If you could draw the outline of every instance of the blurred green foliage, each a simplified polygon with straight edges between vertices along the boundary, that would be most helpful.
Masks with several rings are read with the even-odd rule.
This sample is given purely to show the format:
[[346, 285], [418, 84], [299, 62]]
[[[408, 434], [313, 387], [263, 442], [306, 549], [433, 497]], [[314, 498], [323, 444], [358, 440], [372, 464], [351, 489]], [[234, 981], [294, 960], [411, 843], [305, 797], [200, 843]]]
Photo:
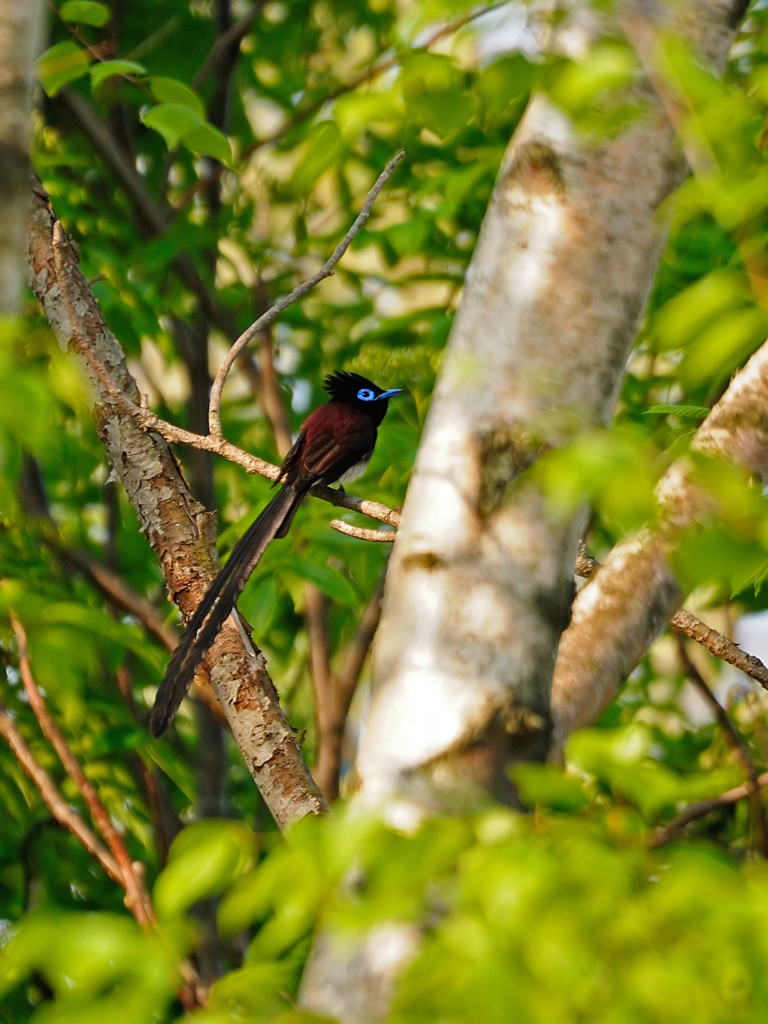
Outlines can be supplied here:
[[[216, 899], [220, 976], [197, 1022], [305, 1020], [293, 1002], [314, 929], [320, 922], [346, 943], [378, 923], [413, 922], [424, 928], [421, 952], [400, 983], [391, 1021], [749, 1021], [766, 1016], [765, 868], [753, 860], [755, 824], [744, 801], [716, 808], [679, 833], [677, 845], [649, 850], [655, 831], [685, 807], [743, 782], [724, 737], [690, 702], [682, 669], [662, 641], [595, 728], [572, 737], [566, 767], [519, 765], [514, 777], [531, 815], [488, 807], [461, 819], [435, 819], [406, 837], [365, 816], [304, 824], [278, 842], [236, 751], [229, 750], [225, 801], [230, 821], [197, 821], [178, 836], [165, 863], [150, 780], [161, 772], [170, 811], [185, 821], [198, 807], [202, 756], [195, 719], [186, 706], [172, 738], [151, 744], [141, 723], [167, 655], [135, 616], [116, 606], [66, 555], [77, 551], [106, 566], [171, 622], [161, 578], [124, 497], [109, 479], [81, 380], [31, 304], [22, 322], [3, 326], [0, 336], [0, 644], [4, 676], [1, 701], [68, 803], [86, 817], [80, 796], [41, 737], [21, 688], [9, 607], [26, 625], [33, 671], [65, 736], [151, 882], [161, 927], [145, 935], [129, 920], [116, 889], [70, 835], [60, 829], [5, 744], [0, 745], [0, 1020], [16, 1023], [180, 1020], [178, 962], [204, 945], [199, 903]], [[352, 368], [410, 393], [390, 411], [370, 470], [355, 491], [400, 506], [441, 355], [500, 158], [533, 89], [545, 90], [591, 142], [622, 131], [645, 114], [635, 88], [641, 65], [624, 39], [606, 38], [579, 62], [497, 49], [501, 14], [457, 0], [331, 4], [325, 0], [273, 1], [258, 7], [226, 84], [220, 75], [215, 3], [147, 0], [122, 5], [69, 0], [51, 5], [49, 47], [37, 65], [45, 96], [37, 119], [34, 160], [58, 214], [80, 244], [83, 267], [152, 407], [170, 420], [189, 422], [192, 370], [177, 325], [200, 326], [203, 289], [231, 330], [212, 329], [210, 363], [265, 306], [313, 272], [344, 235], [381, 168], [400, 147], [408, 154], [335, 274], [274, 324], [272, 340], [292, 428], [320, 399], [323, 373]], [[768, 228], [764, 127], [768, 85], [767, 8], [755, 4], [723, 77], [714, 75], [672, 39], [659, 54], [658, 80], [679, 113], [678, 133], [694, 171], [666, 211], [673, 228], [623, 386], [616, 421], [543, 458], [536, 472], [555, 509], [593, 508], [590, 546], [598, 556], [653, 515], [653, 488], [735, 372], [766, 335], [764, 251]], [[269, 551], [241, 601], [311, 763], [315, 744], [303, 587], [308, 580], [326, 596], [328, 639], [336, 665], [386, 564], [386, 545], [364, 545], [328, 530], [328, 508], [310, 502], [289, 537]], [[766, 609], [766, 497], [738, 474], [699, 459], [695, 470], [712, 496], [712, 512], [677, 553], [679, 575], [721, 616]], [[267, 484], [222, 463], [214, 468], [221, 553], [225, 555], [268, 492]], [[264, 458], [277, 458], [271, 427], [242, 378], [229, 383], [222, 412], [227, 438]], [[768, 762], [762, 704], [734, 691], [728, 710], [758, 770]], [[199, 275], [197, 293], [178, 261], [182, 255]], [[105, 156], [104, 139], [114, 142], [123, 166]], [[248, 17], [249, 6], [233, 4], [232, 17]], [[136, 178], [144, 206], [125, 183]]]

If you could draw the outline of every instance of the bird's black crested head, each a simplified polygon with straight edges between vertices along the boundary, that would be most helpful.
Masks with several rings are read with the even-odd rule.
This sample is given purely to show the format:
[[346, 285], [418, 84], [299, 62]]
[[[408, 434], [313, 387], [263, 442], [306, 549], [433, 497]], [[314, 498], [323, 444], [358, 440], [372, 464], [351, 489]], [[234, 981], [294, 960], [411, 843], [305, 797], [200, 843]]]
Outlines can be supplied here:
[[375, 396], [382, 390], [369, 380], [356, 373], [345, 371], [338, 371], [325, 377], [323, 387], [330, 397], [335, 400], [348, 401], [356, 401], [359, 390], [369, 391]]
[[368, 379], [356, 373], [347, 371], [338, 371], [326, 376], [323, 385], [324, 389], [333, 401], [339, 401], [349, 403], [365, 410], [378, 425], [383, 419], [387, 409], [389, 398], [401, 393], [401, 389], [382, 389]]

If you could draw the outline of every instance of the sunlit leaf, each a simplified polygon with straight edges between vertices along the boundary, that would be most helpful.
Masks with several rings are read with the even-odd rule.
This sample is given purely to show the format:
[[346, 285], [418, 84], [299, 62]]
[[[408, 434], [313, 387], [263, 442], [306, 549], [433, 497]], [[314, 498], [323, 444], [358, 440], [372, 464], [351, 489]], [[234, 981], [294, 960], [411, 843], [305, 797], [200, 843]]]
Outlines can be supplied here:
[[343, 155], [345, 149], [341, 134], [336, 124], [331, 121], [323, 121], [314, 128], [304, 148], [303, 156], [292, 175], [292, 187], [298, 193], [307, 192], [315, 186], [318, 180], [325, 172], [339, 163]]
[[63, 21], [88, 25], [95, 27], [102, 27], [110, 20], [110, 10], [106, 5], [88, 0], [66, 0], [59, 10], [59, 14]]
[[94, 88], [98, 88], [103, 82], [114, 76], [131, 75], [143, 75], [146, 71], [145, 66], [134, 61], [116, 59], [94, 64], [90, 69], [91, 80]]
[[169, 919], [185, 912], [197, 900], [219, 893], [251, 864], [254, 849], [253, 835], [247, 827], [238, 822], [216, 819], [197, 822], [184, 830], [175, 840], [170, 853], [168, 863], [155, 884], [154, 896], [158, 914]]
[[160, 76], [153, 76], [148, 79], [148, 84], [155, 99], [162, 105], [177, 105], [186, 107], [195, 113], [201, 121], [205, 119], [205, 106], [196, 92], [183, 82], [172, 78]]
[[206, 154], [214, 157], [227, 165], [231, 164], [232, 154], [230, 145], [226, 137], [212, 125], [202, 119], [193, 107], [179, 103], [165, 103], [151, 108], [142, 115], [143, 124], [161, 133], [169, 149], [174, 149], [180, 144], [194, 152]]
[[87, 52], [72, 41], [67, 40], [53, 45], [38, 58], [36, 66], [42, 87], [48, 96], [53, 97], [65, 86], [88, 73], [91, 62], [91, 58]]

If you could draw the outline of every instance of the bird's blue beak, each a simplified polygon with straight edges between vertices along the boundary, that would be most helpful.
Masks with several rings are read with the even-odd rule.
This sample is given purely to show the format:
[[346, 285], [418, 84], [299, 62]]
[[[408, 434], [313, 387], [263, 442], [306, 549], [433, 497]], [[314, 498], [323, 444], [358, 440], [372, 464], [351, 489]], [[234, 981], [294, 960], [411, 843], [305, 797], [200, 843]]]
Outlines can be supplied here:
[[384, 391], [380, 394], [376, 396], [376, 400], [388, 399], [402, 393], [403, 389], [393, 388]]

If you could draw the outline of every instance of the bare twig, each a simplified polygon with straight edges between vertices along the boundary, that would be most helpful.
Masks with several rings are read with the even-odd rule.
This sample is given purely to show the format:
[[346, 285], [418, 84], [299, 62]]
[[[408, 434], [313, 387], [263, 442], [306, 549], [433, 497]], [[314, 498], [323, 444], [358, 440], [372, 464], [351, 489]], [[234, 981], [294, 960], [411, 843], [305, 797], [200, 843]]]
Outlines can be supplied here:
[[764, 807], [761, 799], [757, 773], [746, 745], [734, 727], [725, 710], [719, 702], [697, 667], [688, 656], [682, 636], [678, 634], [677, 641], [679, 654], [685, 671], [689, 679], [712, 712], [727, 742], [741, 766], [747, 778], [746, 784], [750, 791], [749, 798], [752, 822], [756, 832], [761, 852], [764, 857], [768, 856], [768, 829]]
[[83, 772], [65, 739], [49, 712], [46, 704], [35, 682], [30, 666], [26, 633], [18, 617], [11, 611], [10, 615], [11, 625], [17, 640], [20, 672], [25, 692], [43, 733], [50, 742], [67, 773], [78, 788], [102, 837], [107, 844], [115, 861], [119, 875], [118, 881], [126, 892], [126, 905], [141, 925], [147, 926], [155, 919], [150, 899], [136, 871], [126, 848], [98, 794]]
[[209, 431], [215, 437], [221, 437], [220, 408], [222, 393], [226, 378], [235, 360], [257, 334], [274, 321], [284, 310], [304, 296], [321, 281], [330, 276], [354, 238], [368, 220], [373, 206], [382, 188], [391, 177], [398, 164], [404, 159], [405, 151], [400, 151], [388, 163], [369, 192], [360, 212], [342, 240], [325, 263], [312, 277], [298, 285], [287, 295], [278, 300], [248, 328], [240, 336], [232, 346], [217, 373], [211, 389], [209, 420]]
[[63, 799], [51, 777], [39, 764], [23, 739], [12, 718], [0, 703], [0, 735], [8, 745], [21, 767], [37, 788], [44, 802], [57, 822], [69, 831], [101, 866], [107, 875], [122, 888], [123, 880], [121, 871], [112, 855], [80, 817]]
[[[680, 633], [700, 644], [714, 656], [738, 669], [768, 690], [768, 668], [759, 658], [744, 651], [732, 640], [713, 628], [708, 626], [687, 610], [679, 609], [669, 618], [669, 624]], [[582, 542], [577, 557], [575, 571], [581, 577], [588, 578], [600, 568], [601, 563], [589, 554]]]
[[334, 519], [329, 524], [332, 528], [343, 534], [362, 540], [373, 542], [393, 543], [396, 537], [396, 532], [392, 531], [380, 530], [357, 527], [342, 520]]
[[708, 626], [695, 616], [683, 609], [678, 609], [670, 620], [670, 624], [681, 633], [705, 647], [710, 653], [741, 671], [761, 685], [764, 689], [768, 690], [768, 668], [759, 658], [744, 651], [732, 640], [718, 631]]
[[[672, 840], [690, 823], [716, 810], [722, 809], [750, 796], [753, 791], [752, 783], [746, 783], [724, 792], [717, 797], [701, 801], [691, 805], [665, 825], [658, 828], [655, 832], [650, 844], [652, 848], [659, 848]], [[760, 790], [768, 786], [768, 771], [757, 776], [756, 782]]]
[[318, 757], [313, 773], [319, 786], [329, 801], [338, 797], [345, 728], [351, 703], [380, 618], [380, 609], [384, 578], [383, 573], [362, 615], [355, 634], [344, 655], [340, 671], [326, 680], [326, 688], [322, 695], [318, 693], [316, 712], [318, 731]]

